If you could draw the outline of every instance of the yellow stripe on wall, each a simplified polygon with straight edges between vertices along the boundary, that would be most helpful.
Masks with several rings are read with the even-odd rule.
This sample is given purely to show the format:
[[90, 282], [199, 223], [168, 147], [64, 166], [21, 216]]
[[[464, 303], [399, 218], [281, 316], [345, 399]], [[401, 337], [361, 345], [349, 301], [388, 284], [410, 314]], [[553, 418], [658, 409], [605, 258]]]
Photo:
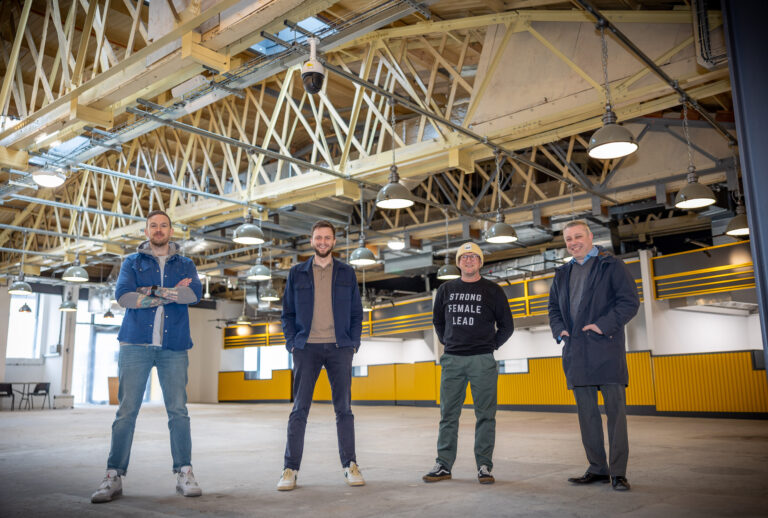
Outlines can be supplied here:
[[753, 370], [752, 365], [751, 352], [743, 352], [699, 354], [653, 357], [653, 364], [656, 383], [656, 409], [660, 411], [681, 412], [768, 412], [768, 384], [764, 371]]
[[435, 382], [436, 374], [436, 367], [434, 362], [421, 362], [412, 364], [395, 364], [395, 399], [399, 401], [427, 401], [434, 402], [437, 398], [437, 387]]
[[291, 400], [291, 370], [274, 370], [272, 380], [245, 380], [245, 372], [219, 372], [219, 388], [218, 401], [276, 400]]

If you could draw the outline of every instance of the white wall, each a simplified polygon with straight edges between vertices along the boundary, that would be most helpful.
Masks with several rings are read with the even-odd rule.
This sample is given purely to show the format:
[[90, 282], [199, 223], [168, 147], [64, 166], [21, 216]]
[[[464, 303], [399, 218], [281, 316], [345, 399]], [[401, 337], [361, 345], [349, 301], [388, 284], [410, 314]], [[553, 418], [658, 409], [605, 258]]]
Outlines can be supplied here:
[[435, 361], [433, 350], [424, 339], [408, 339], [404, 340], [396, 337], [390, 338], [374, 338], [362, 339], [359, 351], [353, 358], [353, 366], [374, 365], [398, 363], [412, 363], [424, 361]]
[[[188, 389], [188, 397], [190, 402], [201, 403], [213, 403], [218, 402], [218, 371], [223, 370], [235, 370], [222, 365], [223, 349], [223, 329], [216, 329], [217, 325], [224, 328], [224, 322], [215, 321], [220, 318], [231, 318], [239, 314], [240, 305], [224, 300], [218, 300], [216, 310], [190, 308], [190, 330], [194, 346], [189, 352]], [[242, 369], [242, 356], [239, 368]], [[243, 349], [236, 349], [242, 354]]]

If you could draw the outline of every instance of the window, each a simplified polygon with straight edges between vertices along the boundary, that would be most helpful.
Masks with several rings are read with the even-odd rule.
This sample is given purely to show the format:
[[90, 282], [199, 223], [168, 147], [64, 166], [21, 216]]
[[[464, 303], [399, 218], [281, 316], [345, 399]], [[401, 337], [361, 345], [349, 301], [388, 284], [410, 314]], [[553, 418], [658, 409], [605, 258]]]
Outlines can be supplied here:
[[498, 361], [500, 374], [529, 373], [528, 359], [509, 359]]
[[[6, 358], [21, 359], [37, 359], [41, 357], [41, 352], [39, 336], [40, 332], [40, 321], [39, 317], [41, 297], [40, 293], [30, 295], [11, 295], [10, 306]], [[25, 303], [29, 308], [31, 312], [19, 312]]]

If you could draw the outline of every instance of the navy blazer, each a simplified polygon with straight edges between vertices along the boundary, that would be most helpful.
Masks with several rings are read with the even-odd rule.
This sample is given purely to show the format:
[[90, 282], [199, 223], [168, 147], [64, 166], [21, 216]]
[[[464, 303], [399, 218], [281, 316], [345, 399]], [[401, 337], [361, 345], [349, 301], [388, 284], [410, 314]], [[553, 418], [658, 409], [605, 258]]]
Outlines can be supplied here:
[[[289, 273], [283, 297], [283, 309], [281, 319], [288, 352], [295, 348], [303, 349], [307, 341], [311, 329], [314, 305], [314, 290], [313, 257], [292, 267]], [[363, 312], [359, 290], [355, 273], [352, 267], [333, 258], [332, 287], [332, 305], [336, 342], [339, 347], [354, 347], [356, 351], [360, 345]]]

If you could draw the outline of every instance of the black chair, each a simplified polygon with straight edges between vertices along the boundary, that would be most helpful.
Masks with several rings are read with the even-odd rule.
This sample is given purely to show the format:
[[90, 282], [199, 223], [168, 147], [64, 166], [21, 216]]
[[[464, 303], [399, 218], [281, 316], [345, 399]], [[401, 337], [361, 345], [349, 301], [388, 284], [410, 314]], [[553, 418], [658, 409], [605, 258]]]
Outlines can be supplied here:
[[0, 383], [0, 398], [5, 398], [10, 397], [12, 402], [11, 405], [11, 410], [13, 410], [15, 405], [15, 395], [11, 383]]
[[47, 398], [49, 405], [49, 409], [52, 408], [50, 396], [50, 382], [46, 382], [42, 383], [37, 383], [33, 391], [29, 394], [32, 404], [32, 408], [34, 408], [33, 400], [32, 398], [36, 396], [43, 396], [43, 402], [42, 404], [44, 408], [45, 399]]

